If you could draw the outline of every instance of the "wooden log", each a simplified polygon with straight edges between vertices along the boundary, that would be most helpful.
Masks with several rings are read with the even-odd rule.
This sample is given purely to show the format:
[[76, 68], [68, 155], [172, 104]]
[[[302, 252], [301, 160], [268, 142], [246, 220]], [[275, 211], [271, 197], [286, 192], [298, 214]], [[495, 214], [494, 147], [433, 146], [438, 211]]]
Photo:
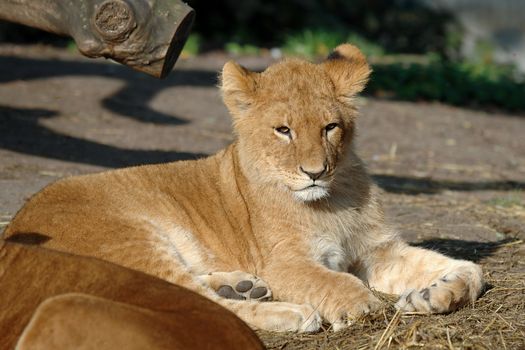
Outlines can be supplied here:
[[75, 41], [80, 52], [89, 57], [106, 57], [156, 77], [163, 78], [171, 71], [189, 35], [195, 14], [192, 8], [179, 0], [2, 0], [0, 4], [0, 19], [19, 23], [62, 35], [71, 36]]

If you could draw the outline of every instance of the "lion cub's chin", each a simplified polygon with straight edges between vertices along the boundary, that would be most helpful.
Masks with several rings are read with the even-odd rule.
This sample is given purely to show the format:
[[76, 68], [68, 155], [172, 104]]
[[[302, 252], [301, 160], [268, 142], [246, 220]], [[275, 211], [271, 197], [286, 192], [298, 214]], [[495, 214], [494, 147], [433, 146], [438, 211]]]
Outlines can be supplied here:
[[293, 194], [295, 198], [299, 201], [307, 202], [311, 201], [315, 201], [326, 197], [329, 196], [329, 192], [327, 188], [319, 186], [312, 186], [301, 190], [293, 191]]

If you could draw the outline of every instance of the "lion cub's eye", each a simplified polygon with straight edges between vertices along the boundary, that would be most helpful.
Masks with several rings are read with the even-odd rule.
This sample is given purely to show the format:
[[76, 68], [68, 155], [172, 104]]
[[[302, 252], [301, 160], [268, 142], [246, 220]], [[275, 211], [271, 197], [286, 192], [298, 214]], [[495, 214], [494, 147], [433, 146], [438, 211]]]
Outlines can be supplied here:
[[285, 126], [283, 126], [275, 128], [276, 131], [284, 135], [289, 136], [290, 134], [290, 130], [291, 132], [290, 128], [289, 128]]
[[332, 130], [336, 128], [337, 126], [338, 128], [338, 124], [336, 123], [331, 123], [327, 125], [326, 124], [325, 129], [327, 132]]

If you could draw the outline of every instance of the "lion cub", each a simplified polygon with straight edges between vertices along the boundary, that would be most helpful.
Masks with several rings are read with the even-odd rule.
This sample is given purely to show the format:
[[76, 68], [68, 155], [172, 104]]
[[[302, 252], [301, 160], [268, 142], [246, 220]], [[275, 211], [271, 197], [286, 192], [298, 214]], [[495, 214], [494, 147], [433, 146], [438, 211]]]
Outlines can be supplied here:
[[[252, 72], [233, 62], [227, 62], [222, 71], [221, 88], [224, 100], [233, 118], [236, 141], [227, 148], [206, 159], [136, 167], [61, 180], [39, 192], [20, 211], [5, 232], [5, 238], [27, 234], [47, 236], [46, 247], [81, 255], [92, 256], [148, 273], [196, 291], [231, 310], [254, 328], [277, 331], [317, 331], [324, 319], [337, 330], [349, 325], [356, 318], [377, 308], [380, 304], [369, 288], [401, 295], [397, 306], [404, 310], [437, 313], [448, 312], [477, 299], [483, 284], [481, 267], [467, 261], [451, 259], [435, 252], [406, 245], [385, 223], [377, 193], [353, 147], [357, 111], [352, 98], [364, 88], [371, 71], [362, 53], [351, 44], [338, 46], [327, 60], [317, 65], [293, 58], [273, 65], [261, 73]], [[271, 297], [276, 301], [260, 302]]]

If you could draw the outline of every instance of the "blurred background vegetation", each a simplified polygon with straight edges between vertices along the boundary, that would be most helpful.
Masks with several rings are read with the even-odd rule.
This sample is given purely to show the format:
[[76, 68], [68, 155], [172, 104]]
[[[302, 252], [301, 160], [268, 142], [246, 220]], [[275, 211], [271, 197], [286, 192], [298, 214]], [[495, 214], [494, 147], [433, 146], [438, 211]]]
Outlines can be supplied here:
[[[469, 3], [478, 11], [483, 10], [496, 16], [505, 17], [505, 13], [497, 14], [497, 4], [508, 6], [521, 0], [464, 0], [456, 1], [461, 7], [449, 5], [455, 1], [437, 0], [432, 2], [423, 0], [300, 0], [278, 1], [248, 0], [240, 1], [228, 0], [218, 1], [188, 0], [188, 4], [197, 11], [197, 21], [183, 53], [187, 56], [218, 50], [223, 50], [232, 55], [271, 55], [277, 58], [282, 56], [297, 55], [315, 59], [323, 57], [334, 47], [343, 42], [351, 42], [360, 47], [369, 58], [374, 71], [366, 93], [371, 95], [415, 101], [421, 100], [438, 101], [458, 105], [483, 108], [500, 108], [512, 111], [525, 111], [525, 84], [523, 70], [512, 60], [499, 60], [501, 48], [489, 35], [473, 36], [469, 31], [470, 22], [462, 21], [461, 10], [468, 10]], [[0, 41], [31, 42], [38, 41], [71, 47], [72, 42], [29, 28], [0, 23]], [[479, 25], [487, 32], [500, 29], [500, 21], [509, 22], [509, 18], [498, 18], [494, 21], [480, 11]], [[470, 43], [469, 52], [465, 52], [466, 42]], [[521, 13], [525, 10], [522, 2]]]

